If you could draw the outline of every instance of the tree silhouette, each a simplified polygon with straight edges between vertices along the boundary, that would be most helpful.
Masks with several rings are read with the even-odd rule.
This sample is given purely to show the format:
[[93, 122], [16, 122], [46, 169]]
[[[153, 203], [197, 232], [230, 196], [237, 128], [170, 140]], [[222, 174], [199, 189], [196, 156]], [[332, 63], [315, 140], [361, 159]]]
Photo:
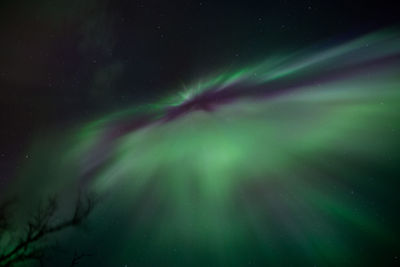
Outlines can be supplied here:
[[[47, 237], [62, 232], [67, 229], [79, 226], [90, 214], [93, 210], [97, 201], [93, 196], [87, 195], [83, 198], [80, 193], [75, 205], [74, 210], [71, 216], [55, 223], [55, 214], [59, 208], [56, 197], [49, 197], [45, 204], [40, 205], [35, 212], [29, 219], [25, 225], [23, 233], [21, 238], [17, 239], [16, 234], [12, 234], [10, 230], [11, 224], [9, 210], [16, 201], [7, 201], [0, 205], [0, 245], [6, 233], [11, 234], [11, 238], [18, 241], [8, 244], [8, 249], [0, 248], [0, 266], [12, 266], [17, 263], [25, 261], [38, 261], [42, 266], [43, 262], [44, 251], [49, 245], [46, 241]], [[70, 266], [75, 266], [84, 257], [89, 256], [89, 254], [79, 254], [75, 252]]]

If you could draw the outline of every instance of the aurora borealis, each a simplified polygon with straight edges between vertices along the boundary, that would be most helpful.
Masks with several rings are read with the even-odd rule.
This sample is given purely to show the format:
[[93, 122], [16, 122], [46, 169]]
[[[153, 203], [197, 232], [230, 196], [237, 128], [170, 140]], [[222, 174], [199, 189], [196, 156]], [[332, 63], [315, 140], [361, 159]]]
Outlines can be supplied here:
[[400, 259], [400, 153], [400, 22], [394, 5], [363, 2], [319, 1], [210, 1], [40, 0], [33, 2], [22, 0], [5, 1], [0, 6], [0, 154], [0, 266], [140, 266], [398, 266]]
[[[398, 202], [398, 177], [392, 174], [397, 167], [399, 142], [400, 64], [400, 37], [397, 31], [388, 28], [321, 51], [307, 49], [287, 55], [276, 55], [260, 63], [231, 72], [223, 72], [200, 79], [155, 103], [121, 111], [76, 125], [61, 133], [39, 136], [29, 152], [33, 159], [23, 170], [15, 188], [31, 206], [39, 196], [56, 193], [68, 203], [72, 192], [79, 187], [102, 196], [103, 200], [88, 221], [89, 234], [83, 236], [79, 230], [65, 233], [61, 236], [65, 246], [108, 256], [94, 256], [90, 264], [98, 266], [137, 266], [182, 265], [186, 266], [235, 265], [338, 265], [369, 264], [371, 251], [385, 254], [389, 263], [398, 254], [399, 218], [392, 205]], [[35, 192], [33, 183], [46, 184]]]

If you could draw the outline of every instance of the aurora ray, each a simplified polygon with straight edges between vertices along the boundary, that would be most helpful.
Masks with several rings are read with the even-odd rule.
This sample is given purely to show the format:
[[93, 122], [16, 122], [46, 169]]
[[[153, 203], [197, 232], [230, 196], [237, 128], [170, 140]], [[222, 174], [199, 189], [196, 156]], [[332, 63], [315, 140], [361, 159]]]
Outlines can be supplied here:
[[[264, 264], [277, 265], [294, 264], [343, 265], [368, 263], [371, 252], [384, 248], [389, 258], [398, 248], [398, 214], [386, 205], [399, 199], [396, 189], [399, 180], [391, 172], [399, 161], [400, 99], [400, 36], [394, 29], [374, 33], [323, 51], [305, 50], [285, 55], [274, 55], [262, 62], [236, 71], [224, 71], [193, 83], [180, 92], [168, 96], [153, 104], [117, 112], [57, 134], [39, 137], [30, 151], [33, 160], [23, 170], [15, 188], [30, 201], [38, 196], [56, 192], [66, 197], [77, 185], [105, 196], [105, 200], [90, 220], [95, 235], [82, 241], [78, 232], [68, 233], [67, 243], [84, 249], [94, 247], [99, 254], [109, 256], [93, 259], [96, 266], [123, 266], [127, 262], [138, 265], [151, 263], [155, 266], [162, 264], [194, 266]], [[32, 189], [36, 183], [47, 184], [39, 193]], [[377, 172], [386, 168], [387, 173]]]

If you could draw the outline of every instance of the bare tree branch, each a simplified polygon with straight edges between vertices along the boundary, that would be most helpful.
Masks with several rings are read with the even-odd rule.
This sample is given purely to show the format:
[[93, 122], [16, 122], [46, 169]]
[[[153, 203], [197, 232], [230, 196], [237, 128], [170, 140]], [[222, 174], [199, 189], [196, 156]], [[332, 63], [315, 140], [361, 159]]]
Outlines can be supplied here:
[[71, 262], [70, 267], [72, 267], [78, 265], [79, 263], [83, 258], [92, 256], [91, 254], [81, 253], [77, 253], [75, 250], [73, 258]]
[[[91, 213], [97, 201], [92, 197], [87, 196], [83, 199], [79, 194], [72, 216], [69, 218], [57, 223], [51, 223], [58, 208], [57, 202], [55, 197], [49, 198], [45, 205], [40, 205], [37, 211], [27, 223], [24, 236], [8, 252], [1, 254], [0, 252], [0, 266], [10, 266], [18, 262], [29, 260], [41, 260], [43, 256], [44, 245], [45, 240], [48, 236], [62, 231], [68, 228], [80, 225]], [[4, 212], [2, 214], [0, 206], [0, 226], [7, 227], [8, 222], [7, 217]], [[88, 255], [84, 254], [78, 255], [77, 253], [74, 257], [73, 263], [77, 264], [82, 257]]]

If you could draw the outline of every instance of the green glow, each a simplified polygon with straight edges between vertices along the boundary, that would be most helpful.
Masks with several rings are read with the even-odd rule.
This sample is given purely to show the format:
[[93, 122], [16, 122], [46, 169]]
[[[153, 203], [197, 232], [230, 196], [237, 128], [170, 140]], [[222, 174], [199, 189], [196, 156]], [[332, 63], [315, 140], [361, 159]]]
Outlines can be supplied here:
[[[79, 241], [79, 234], [71, 233], [71, 246], [80, 243], [83, 249], [98, 241], [113, 245], [112, 251], [105, 245], [98, 250], [111, 256], [103, 262], [117, 266], [130, 259], [140, 265], [141, 261], [177, 265], [196, 262], [199, 266], [214, 264], [242, 266], [251, 259], [261, 265], [265, 263], [278, 264], [287, 263], [337, 265], [362, 262], [357, 241], [351, 235], [361, 235], [367, 242], [390, 243], [398, 233], [396, 226], [379, 219], [374, 213], [385, 214], [379, 206], [367, 205], [370, 198], [379, 199], [379, 186], [369, 186], [367, 169], [376, 166], [390, 167], [398, 157], [400, 121], [400, 72], [398, 66], [386, 65], [374, 70], [366, 69], [352, 76], [296, 87], [284, 94], [266, 99], [241, 98], [229, 104], [219, 106], [212, 113], [194, 109], [181, 117], [167, 123], [157, 120], [138, 130], [125, 133], [111, 140], [103, 141], [108, 129], [113, 128], [116, 121], [134, 119], [137, 114], [156, 114], [155, 118], [163, 118], [165, 108], [180, 105], [208, 90], [229, 90], [229, 85], [240, 84], [244, 90], [253, 86], [268, 85], [271, 81], [316, 77], [322, 73], [363, 63], [379, 58], [400, 54], [399, 36], [390, 31], [372, 34], [321, 53], [312, 53], [306, 50], [286, 56], [271, 58], [260, 64], [194, 82], [183, 90], [145, 108], [126, 110], [92, 121], [54, 141], [39, 142], [31, 154], [40, 156], [24, 172], [36, 178], [46, 170], [56, 175], [42, 177], [48, 188], [44, 191], [67, 192], [78, 182], [85, 170], [99, 164], [100, 168], [86, 185], [93, 191], [109, 196], [104, 205], [97, 210], [92, 219], [95, 236], [89, 241]], [[378, 183], [381, 187], [390, 188], [383, 174]], [[352, 165], [355, 158], [362, 166]]]

